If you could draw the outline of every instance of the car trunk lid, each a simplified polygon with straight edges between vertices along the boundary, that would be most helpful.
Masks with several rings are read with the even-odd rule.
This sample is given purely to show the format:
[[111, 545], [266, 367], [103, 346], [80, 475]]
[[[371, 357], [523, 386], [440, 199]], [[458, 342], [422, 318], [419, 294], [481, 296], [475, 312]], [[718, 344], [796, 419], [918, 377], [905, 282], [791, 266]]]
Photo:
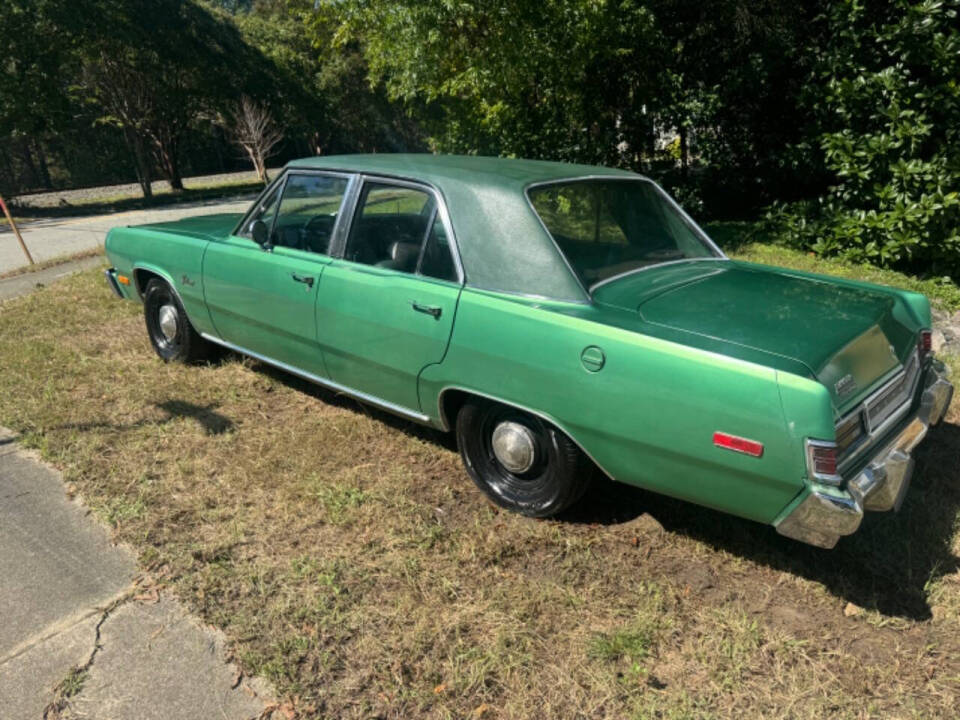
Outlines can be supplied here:
[[905, 360], [913, 346], [913, 333], [896, 319], [894, 295], [812, 278], [770, 268], [759, 268], [728, 261], [687, 263], [648, 269], [596, 289], [594, 301], [637, 310], [645, 322], [789, 358], [802, 363], [830, 392], [839, 413], [857, 403]]

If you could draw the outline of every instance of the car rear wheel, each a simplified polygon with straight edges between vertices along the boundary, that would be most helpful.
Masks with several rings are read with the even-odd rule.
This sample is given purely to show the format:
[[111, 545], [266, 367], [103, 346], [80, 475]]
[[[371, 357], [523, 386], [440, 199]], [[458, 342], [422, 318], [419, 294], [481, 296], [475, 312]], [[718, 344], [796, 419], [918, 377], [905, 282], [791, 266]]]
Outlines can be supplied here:
[[167, 362], [195, 363], [210, 359], [214, 351], [213, 346], [199, 335], [190, 323], [179, 299], [176, 294], [165, 281], [156, 278], [149, 280], [144, 293], [144, 305], [146, 328], [152, 345], [158, 356]]
[[458, 413], [456, 427], [458, 446], [466, 469], [475, 483], [495, 504], [531, 517], [546, 517], [556, 514], [575, 503], [585, 492], [596, 471], [595, 465], [568, 437], [556, 428], [537, 417], [506, 405], [478, 399], [467, 401]]

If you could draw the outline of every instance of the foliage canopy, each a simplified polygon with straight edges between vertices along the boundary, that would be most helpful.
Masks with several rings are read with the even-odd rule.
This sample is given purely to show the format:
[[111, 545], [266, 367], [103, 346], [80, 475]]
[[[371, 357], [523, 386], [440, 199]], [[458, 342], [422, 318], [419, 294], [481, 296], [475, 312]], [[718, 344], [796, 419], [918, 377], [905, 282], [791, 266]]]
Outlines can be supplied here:
[[0, 6], [0, 63], [0, 187], [24, 188], [110, 179], [135, 169], [143, 184], [158, 170], [176, 188], [184, 165], [195, 171], [233, 169], [239, 161], [222, 128], [241, 95], [251, 98], [284, 133], [278, 160], [319, 153], [428, 150], [574, 161], [637, 169], [661, 181], [694, 213], [714, 218], [754, 217], [767, 207], [767, 227], [783, 241], [818, 253], [930, 273], [960, 275], [960, 79], [960, 0], [717, 0], [705, 4], [677, 0], [79, 0], [9, 0]]

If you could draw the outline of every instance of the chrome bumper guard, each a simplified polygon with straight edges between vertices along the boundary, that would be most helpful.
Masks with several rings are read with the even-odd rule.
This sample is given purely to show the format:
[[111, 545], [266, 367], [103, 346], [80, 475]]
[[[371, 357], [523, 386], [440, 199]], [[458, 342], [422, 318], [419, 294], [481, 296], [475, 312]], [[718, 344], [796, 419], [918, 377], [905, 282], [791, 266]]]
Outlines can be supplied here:
[[934, 359], [926, 377], [917, 414], [892, 441], [881, 448], [863, 470], [849, 481], [845, 489], [814, 484], [806, 498], [775, 526], [781, 535], [827, 549], [833, 548], [841, 536], [852, 534], [859, 528], [865, 511], [879, 511], [898, 510], [909, 485], [915, 463], [910, 453], [926, 435], [928, 428], [942, 420], [950, 404], [954, 388], [947, 379], [948, 371], [941, 362]]
[[107, 282], [107, 283], [118, 298], [123, 299], [125, 298], [116, 277], [116, 270], [113, 268], [109, 268], [103, 271]]

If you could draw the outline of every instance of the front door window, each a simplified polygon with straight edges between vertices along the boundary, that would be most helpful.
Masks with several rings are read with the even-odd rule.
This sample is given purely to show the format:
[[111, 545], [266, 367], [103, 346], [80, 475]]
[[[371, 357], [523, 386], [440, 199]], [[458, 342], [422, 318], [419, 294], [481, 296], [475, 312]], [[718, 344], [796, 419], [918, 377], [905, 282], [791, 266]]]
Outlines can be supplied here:
[[291, 173], [285, 184], [278, 214], [270, 236], [273, 247], [284, 247], [321, 254], [329, 254], [335, 226], [348, 182], [345, 177]]

